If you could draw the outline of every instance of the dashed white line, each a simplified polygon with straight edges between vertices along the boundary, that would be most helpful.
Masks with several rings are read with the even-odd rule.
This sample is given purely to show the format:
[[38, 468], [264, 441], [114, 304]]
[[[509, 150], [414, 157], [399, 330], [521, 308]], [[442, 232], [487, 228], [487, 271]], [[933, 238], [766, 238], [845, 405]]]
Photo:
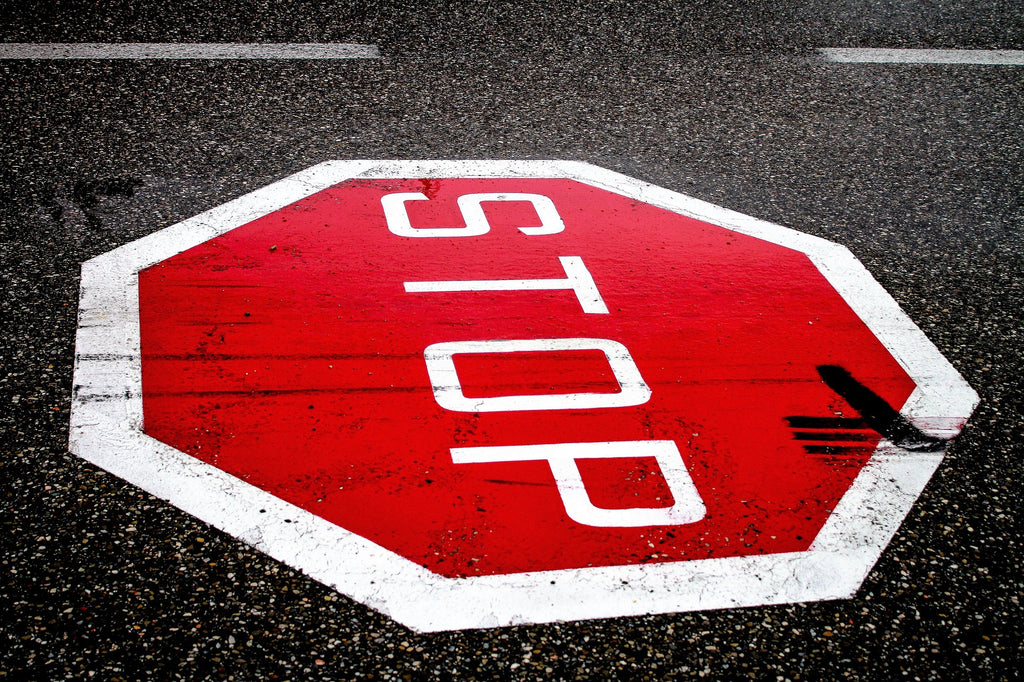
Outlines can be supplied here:
[[117, 59], [140, 60], [221, 60], [225, 59], [244, 60], [281, 60], [298, 59], [321, 60], [356, 59], [374, 59], [380, 57], [377, 45], [345, 43], [100, 43], [0, 43], [0, 59], [43, 60], [78, 60], [87, 59], [98, 60]]
[[874, 48], [822, 48], [818, 50], [827, 61], [843, 63], [936, 64], [1024, 66], [1024, 50], [959, 50], [937, 49], [896, 49]]

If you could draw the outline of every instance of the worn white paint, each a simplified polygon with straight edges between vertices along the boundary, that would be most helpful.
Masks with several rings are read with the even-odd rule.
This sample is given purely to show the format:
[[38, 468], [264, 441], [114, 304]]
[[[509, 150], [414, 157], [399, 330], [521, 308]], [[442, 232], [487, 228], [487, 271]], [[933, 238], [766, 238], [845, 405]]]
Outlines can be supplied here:
[[841, 63], [912, 64], [977, 65], [1024, 66], [1024, 50], [918, 49], [856, 48], [822, 48], [818, 51], [827, 61]]
[[818, 238], [768, 223], [588, 164], [557, 161], [335, 161], [321, 164], [91, 260], [83, 264], [70, 435], [71, 451], [316, 579], [414, 629], [431, 631], [844, 598], [855, 593], [941, 460], [941, 454], [907, 452], [883, 441], [806, 552], [614, 567], [599, 567], [455, 579], [443, 578], [379, 546], [142, 434], [141, 380], [137, 288], [137, 271], [346, 179], [489, 177], [569, 178], [806, 253], [918, 384], [902, 413], [924, 432], [941, 437], [955, 436], [977, 403], [977, 395], [847, 249]]
[[21, 60], [272, 60], [304, 59], [309, 60], [374, 59], [380, 57], [377, 45], [341, 43], [91, 43], [0, 43], [0, 59]]

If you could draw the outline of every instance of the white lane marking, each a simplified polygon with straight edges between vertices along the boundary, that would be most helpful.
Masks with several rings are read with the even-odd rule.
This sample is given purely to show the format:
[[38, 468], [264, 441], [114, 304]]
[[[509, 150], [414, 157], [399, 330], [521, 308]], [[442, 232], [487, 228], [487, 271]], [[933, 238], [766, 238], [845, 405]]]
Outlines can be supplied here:
[[380, 57], [377, 45], [344, 43], [269, 43], [253, 44], [231, 43], [0, 43], [0, 59], [47, 60], [90, 59], [161, 59], [179, 60], [194, 59], [236, 59], [241, 60], [258, 59], [275, 60], [298, 59], [333, 60], [340, 59], [372, 59]]
[[1019, 66], [1024, 65], [1024, 50], [962, 50], [916, 49], [852, 48], [822, 48], [818, 50], [827, 61], [843, 63], [883, 63], [906, 64], [945, 64], [968, 65], [1002, 65]]

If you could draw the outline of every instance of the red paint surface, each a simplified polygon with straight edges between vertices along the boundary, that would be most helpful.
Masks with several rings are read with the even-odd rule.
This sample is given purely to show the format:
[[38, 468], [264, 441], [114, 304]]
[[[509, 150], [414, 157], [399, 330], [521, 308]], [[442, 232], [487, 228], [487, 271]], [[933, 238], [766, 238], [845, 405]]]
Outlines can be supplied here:
[[563, 351], [456, 354], [454, 360], [464, 395], [470, 398], [481, 398], [514, 395], [546, 395], [584, 392], [593, 393], [619, 393], [620, 387], [604, 354], [601, 350]]
[[[816, 365], [840, 365], [898, 409], [913, 390], [913, 383], [803, 254], [568, 180], [355, 181], [338, 185], [140, 272], [145, 433], [449, 577], [805, 550], [876, 444], [877, 437], [837, 454], [815, 454], [794, 438], [785, 416], [858, 416], [819, 380]], [[443, 341], [600, 337], [626, 345], [653, 394], [646, 404], [628, 408], [471, 414], [445, 411], [433, 398], [422, 352], [426, 346]], [[708, 509], [706, 519], [686, 526], [606, 529], [582, 526], [568, 519], [546, 462], [452, 465], [449, 447], [645, 439], [674, 440]], [[523, 353], [522, 357], [456, 356], [467, 396], [618, 390], [600, 351], [570, 353]], [[459, 226], [456, 197], [471, 192], [528, 192], [550, 196], [567, 226], [561, 234], [528, 237], [514, 228], [538, 223], [529, 203], [486, 204], [492, 231], [469, 238], [404, 238], [388, 232], [379, 201], [383, 193], [423, 191], [433, 200], [407, 203], [413, 227]], [[586, 315], [570, 291], [405, 293], [403, 281], [563, 278], [558, 256], [581, 256], [611, 313]], [[670, 494], [652, 458], [579, 462], [592, 501], [604, 507], [669, 506]]]

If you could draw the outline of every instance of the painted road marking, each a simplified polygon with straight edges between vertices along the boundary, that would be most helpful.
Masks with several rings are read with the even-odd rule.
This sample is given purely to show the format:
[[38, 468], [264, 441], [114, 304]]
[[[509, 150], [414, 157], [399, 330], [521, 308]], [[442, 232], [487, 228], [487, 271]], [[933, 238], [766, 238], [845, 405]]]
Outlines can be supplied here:
[[[706, 514], [706, 508], [688, 472], [674, 441], [645, 440], [637, 441], [565, 443], [517, 446], [451, 448], [452, 461], [457, 464], [536, 461], [545, 461], [550, 468], [567, 515], [577, 523], [601, 528], [687, 525], [702, 520]], [[672, 506], [613, 508], [599, 507], [592, 502], [578, 466], [577, 461], [597, 459], [632, 459], [653, 456], [669, 489], [673, 502]]]
[[465, 227], [415, 228], [410, 224], [405, 202], [429, 200], [427, 196], [418, 192], [391, 193], [382, 197], [381, 202], [388, 228], [393, 233], [400, 236], [420, 238], [439, 237], [470, 237], [486, 234], [491, 228], [482, 206], [482, 202], [516, 202], [523, 201], [531, 203], [541, 222], [541, 226], [522, 226], [517, 228], [520, 232], [530, 235], [555, 234], [564, 230], [564, 224], [550, 198], [539, 195], [526, 193], [479, 193], [460, 196], [457, 201]]
[[519, 279], [404, 282], [405, 291], [411, 293], [446, 292], [570, 290], [574, 292], [583, 312], [595, 314], [605, 314], [609, 312], [592, 277], [581, 258], [572, 256], [558, 256], [566, 275], [565, 279]]
[[[432, 631], [843, 598], [854, 594], [900, 525], [978, 401], [972, 389], [846, 248], [586, 164], [551, 161], [338, 161], [319, 165], [83, 264], [70, 435], [71, 451], [413, 629]], [[549, 274], [563, 253], [580, 260], [608, 312], [590, 314], [567, 292], [571, 276], [540, 287], [492, 288], [502, 277]], [[482, 195], [545, 197], [489, 203], [476, 233], [396, 234], [381, 199], [396, 194], [429, 196], [401, 204], [412, 230], [453, 229]], [[527, 233], [550, 201], [562, 229]], [[440, 283], [441, 291], [407, 292], [405, 283]], [[470, 281], [472, 292], [449, 291]]]
[[819, 51], [827, 61], [842, 63], [934, 64], [1024, 66], [1024, 50], [964, 50], [918, 49], [854, 48], [820, 48]]
[[[454, 412], [503, 412], [557, 410], [579, 410], [636, 406], [646, 403], [651, 398], [651, 393], [628, 349], [620, 343], [607, 339], [585, 338], [558, 338], [552, 339], [454, 341], [430, 344], [424, 351], [424, 358], [435, 400], [441, 407]], [[530, 395], [506, 395], [490, 397], [466, 397], [454, 360], [454, 355], [521, 353], [525, 352], [580, 351], [595, 350], [602, 352], [620, 389], [615, 393], [589, 392]]]
[[293, 59], [316, 60], [366, 59], [380, 58], [379, 51], [376, 45], [343, 43], [254, 43], [250, 44], [234, 43], [0, 43], [0, 59], [17, 60], [190, 60], [288, 60]]

